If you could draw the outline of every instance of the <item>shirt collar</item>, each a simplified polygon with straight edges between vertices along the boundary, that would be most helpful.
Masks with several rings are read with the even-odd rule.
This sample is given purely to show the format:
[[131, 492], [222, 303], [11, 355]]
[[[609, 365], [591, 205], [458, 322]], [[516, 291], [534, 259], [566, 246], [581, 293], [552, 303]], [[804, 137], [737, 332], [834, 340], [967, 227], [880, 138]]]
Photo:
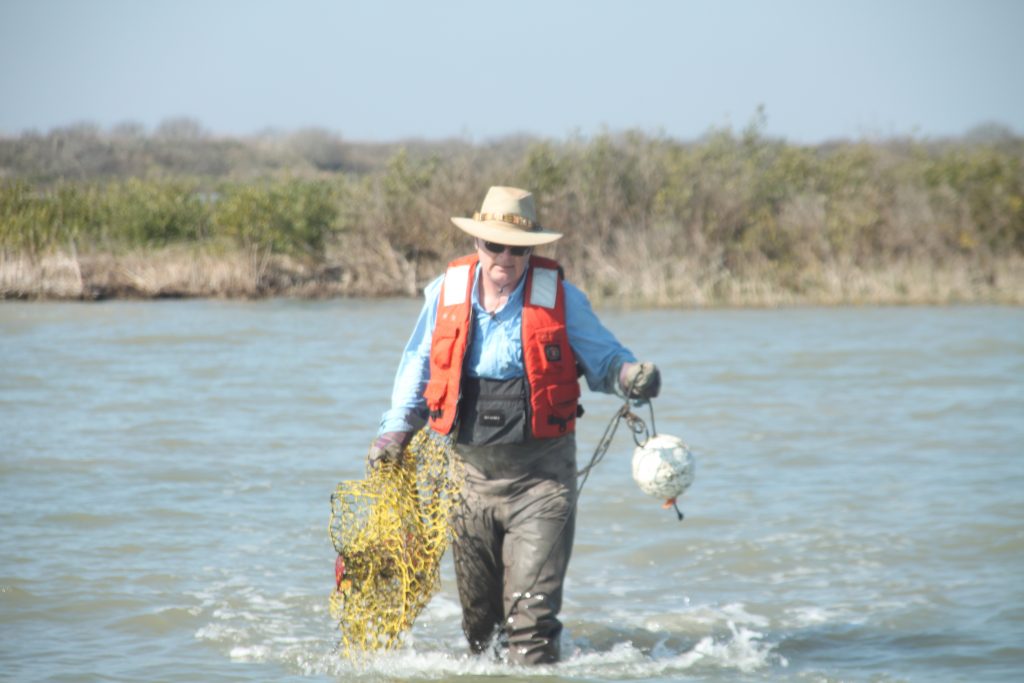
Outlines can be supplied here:
[[[510, 294], [505, 304], [494, 312], [498, 315], [507, 309], [515, 310], [520, 307], [524, 295], [525, 283], [530, 266], [528, 263], [526, 269], [516, 286]], [[476, 269], [471, 297], [473, 307], [479, 311], [483, 312], [484, 308], [479, 301], [479, 291], [482, 268], [480, 263], [478, 263]]]

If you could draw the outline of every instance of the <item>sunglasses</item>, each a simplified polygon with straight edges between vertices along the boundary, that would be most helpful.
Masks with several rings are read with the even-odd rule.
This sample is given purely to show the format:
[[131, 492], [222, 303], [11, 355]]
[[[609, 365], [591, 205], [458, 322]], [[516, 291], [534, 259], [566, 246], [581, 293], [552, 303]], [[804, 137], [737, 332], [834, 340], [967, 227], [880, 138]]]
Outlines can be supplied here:
[[510, 246], [488, 241], [482, 241], [484, 248], [489, 252], [495, 255], [501, 255], [506, 249], [514, 256], [522, 256], [529, 252], [530, 247], [526, 246]]

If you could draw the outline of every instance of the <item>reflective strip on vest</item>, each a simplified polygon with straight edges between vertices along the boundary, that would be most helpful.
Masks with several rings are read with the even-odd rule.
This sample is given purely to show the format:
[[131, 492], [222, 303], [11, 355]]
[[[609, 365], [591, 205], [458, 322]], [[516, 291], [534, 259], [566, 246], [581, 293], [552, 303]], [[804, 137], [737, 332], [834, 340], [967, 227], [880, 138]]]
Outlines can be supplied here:
[[447, 269], [444, 281], [444, 295], [443, 306], [462, 305], [466, 300], [470, 274], [470, 265], [466, 265], [452, 266]]
[[557, 297], [557, 289], [559, 282], [559, 275], [557, 270], [537, 267], [533, 269], [532, 282], [532, 288], [530, 294], [529, 304], [546, 308], [555, 308]]

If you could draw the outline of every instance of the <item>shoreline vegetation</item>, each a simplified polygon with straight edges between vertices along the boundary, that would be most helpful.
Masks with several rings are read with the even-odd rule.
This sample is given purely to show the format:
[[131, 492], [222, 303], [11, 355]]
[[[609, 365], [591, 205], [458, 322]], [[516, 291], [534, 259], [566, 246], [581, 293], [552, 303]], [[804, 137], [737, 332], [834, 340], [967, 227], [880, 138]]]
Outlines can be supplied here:
[[470, 241], [448, 221], [451, 215], [472, 215], [490, 184], [517, 185], [534, 191], [542, 223], [566, 236], [537, 252], [560, 260], [568, 276], [598, 304], [670, 307], [982, 303], [1024, 305], [1024, 139], [998, 125], [981, 126], [954, 140], [895, 139], [800, 145], [765, 136], [763, 111], [744, 130], [716, 129], [689, 143], [638, 131], [558, 140], [516, 137], [481, 143], [456, 140], [386, 144], [353, 143], [319, 129], [242, 138], [215, 137], [188, 118], [167, 121], [150, 134], [129, 123], [106, 131], [87, 125], [0, 138], [0, 299], [100, 300], [114, 298], [218, 297], [222, 298], [415, 296], [454, 257], [470, 250]]

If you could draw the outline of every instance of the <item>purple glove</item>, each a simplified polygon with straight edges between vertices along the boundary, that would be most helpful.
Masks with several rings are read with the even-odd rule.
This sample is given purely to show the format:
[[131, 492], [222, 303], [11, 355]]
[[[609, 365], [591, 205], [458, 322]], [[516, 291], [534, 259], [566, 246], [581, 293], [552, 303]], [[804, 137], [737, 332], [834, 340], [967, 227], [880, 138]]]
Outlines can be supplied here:
[[367, 457], [367, 464], [371, 470], [376, 468], [383, 463], [398, 465], [402, 464], [402, 457], [405, 446], [409, 440], [410, 436], [409, 432], [386, 432], [375, 439], [369, 450]]
[[624, 362], [620, 368], [619, 379], [620, 386], [623, 392], [628, 398], [637, 399], [650, 399], [658, 396], [661, 382], [660, 372], [655, 364], [648, 362], [639, 363], [631, 362]]

